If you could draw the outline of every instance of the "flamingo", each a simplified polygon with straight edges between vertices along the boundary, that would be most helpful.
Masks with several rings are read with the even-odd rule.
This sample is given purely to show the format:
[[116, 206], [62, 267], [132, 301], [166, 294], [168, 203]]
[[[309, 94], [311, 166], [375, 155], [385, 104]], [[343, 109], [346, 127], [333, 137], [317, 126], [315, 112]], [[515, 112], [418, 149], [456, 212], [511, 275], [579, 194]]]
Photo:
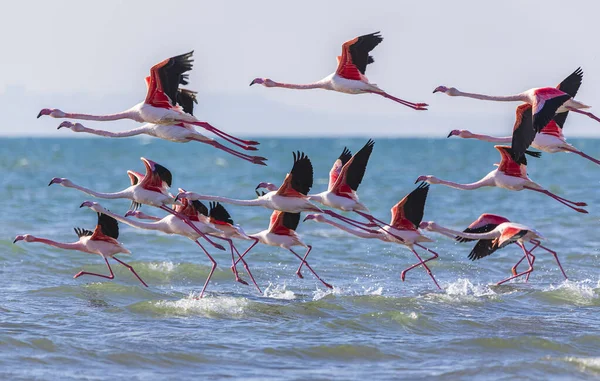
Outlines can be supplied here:
[[[308, 195], [309, 200], [321, 203], [326, 206], [345, 211], [369, 211], [367, 207], [360, 201], [356, 192], [364, 176], [367, 164], [374, 147], [374, 141], [370, 139], [354, 156], [349, 149], [345, 146], [342, 153], [334, 163], [330, 172], [329, 185], [327, 190], [318, 194]], [[361, 229], [366, 229], [377, 225], [370, 223], [366, 224], [349, 218], [328, 210], [327, 209], [324, 213], [344, 221], [352, 225]], [[265, 188], [270, 191], [279, 189], [276, 185], [266, 182], [261, 182], [255, 189]]]
[[[492, 214], [483, 214], [462, 232], [456, 231], [443, 227], [432, 221], [421, 223], [419, 228], [437, 232], [455, 239], [460, 242], [466, 242], [474, 240], [479, 240], [467, 258], [475, 260], [491, 255], [495, 251], [515, 242], [523, 250], [524, 255], [511, 270], [513, 275], [497, 283], [499, 285], [521, 276], [526, 275], [526, 282], [534, 269], [533, 266], [536, 257], [531, 253], [539, 247], [553, 255], [563, 275], [567, 280], [567, 277], [555, 251], [549, 249], [543, 246], [540, 241], [545, 238], [537, 231], [524, 225], [511, 222], [504, 217]], [[528, 270], [517, 274], [517, 267], [523, 259], [527, 259], [529, 266]], [[529, 242], [534, 245], [529, 251], [525, 248], [524, 244]]]
[[[234, 256], [234, 252], [241, 258], [240, 254], [231, 240], [233, 238], [255, 241], [244, 253], [248, 252], [258, 243], [258, 239], [249, 237], [239, 225], [235, 225], [228, 212], [220, 203], [210, 203], [210, 210], [207, 215], [207, 207], [199, 201], [191, 201], [192, 208], [187, 207], [188, 203], [188, 199], [182, 198], [183, 207], [189, 211], [194, 210], [198, 213], [189, 216], [192, 221], [205, 233], [218, 238], [227, 239], [230, 244], [232, 256], [232, 265], [231, 269], [235, 275], [237, 281], [243, 284], [248, 284], [239, 277]], [[183, 235], [188, 237], [197, 243], [199, 236], [186, 225], [182, 225], [180, 221], [175, 219], [170, 215], [163, 218], [148, 215], [138, 210], [126, 212], [125, 217], [131, 216], [141, 219], [153, 220], [158, 222], [150, 224], [137, 223], [128, 219], [124, 222], [138, 228], [163, 231], [168, 234], [176, 234]], [[245, 268], [260, 293], [262, 292], [256, 283], [245, 260], [241, 259]], [[181, 208], [181, 206], [175, 206], [174, 208]]]
[[262, 206], [268, 209], [277, 210], [292, 213], [298, 213], [304, 211], [310, 211], [323, 212], [320, 208], [311, 203], [307, 195], [313, 184], [313, 168], [310, 159], [302, 152], [293, 153], [294, 162], [291, 172], [287, 174], [283, 183], [279, 188], [268, 193], [264, 194], [253, 200], [242, 200], [216, 196], [204, 195], [192, 192], [181, 192], [176, 196], [176, 200], [182, 197], [192, 200], [201, 200], [222, 202], [235, 205], [250, 206]]
[[374, 59], [369, 54], [384, 38], [377, 32], [369, 34], [360, 36], [346, 42], [342, 46], [342, 55], [337, 57], [338, 66], [335, 72], [319, 81], [307, 84], [289, 84], [277, 82], [267, 78], [255, 78], [249, 85], [260, 84], [266, 87], [279, 87], [293, 89], [320, 89], [331, 90], [349, 94], [361, 94], [370, 93], [379, 95], [416, 110], [427, 110], [427, 103], [413, 103], [395, 97], [387, 93], [375, 84], [370, 82], [365, 75], [367, 65], [373, 63]]
[[[433, 242], [433, 240], [419, 232], [418, 228], [423, 218], [425, 204], [429, 188], [429, 184], [422, 183], [415, 189], [391, 208], [392, 219], [389, 225], [385, 224], [377, 230], [363, 231], [350, 228], [346, 226], [330, 220], [319, 214], [309, 214], [305, 217], [305, 221], [310, 220], [331, 225], [356, 236], [369, 239], [378, 239], [382, 241], [402, 244], [412, 251], [418, 259], [419, 263], [412, 265], [401, 272], [401, 280], [404, 281], [407, 272], [416, 267], [422, 265], [437, 287], [441, 289], [435, 278], [426, 263], [434, 259], [438, 258], [438, 254], [432, 250], [420, 244], [422, 242]], [[415, 250], [414, 245], [434, 255], [424, 261]]]
[[462, 190], [471, 190], [489, 186], [493, 186], [515, 191], [520, 191], [524, 189], [530, 190], [541, 193], [551, 197], [559, 202], [580, 213], [589, 213], [584, 209], [574, 207], [577, 206], [588, 206], [583, 202], [574, 202], [561, 197], [547, 190], [540, 185], [534, 182], [527, 176], [526, 169], [527, 161], [525, 155], [516, 161], [513, 158], [513, 152], [511, 146], [503, 146], [497, 145], [493, 147], [501, 153], [501, 161], [497, 168], [489, 173], [483, 178], [476, 182], [468, 184], [461, 184], [449, 181], [439, 179], [430, 175], [417, 177], [416, 182], [423, 181], [433, 184], [440, 184]]
[[145, 166], [146, 170], [145, 175], [132, 171], [127, 172], [131, 181], [131, 186], [121, 191], [113, 193], [108, 193], [98, 192], [73, 183], [70, 179], [54, 177], [48, 185], [58, 184], [64, 187], [74, 188], [90, 195], [94, 197], [108, 199], [127, 199], [132, 200], [132, 209], [137, 209], [143, 204], [157, 207], [180, 218], [191, 228], [198, 234], [218, 249], [225, 250], [223, 246], [212, 241], [203, 233], [185, 216], [166, 206], [175, 203], [175, 198], [166, 190], [170, 187], [172, 180], [172, 174], [167, 168], [146, 158], [142, 157], [141, 159]]
[[[117, 138], [134, 136], [144, 134], [173, 142], [184, 143], [195, 141], [210, 145], [232, 155], [256, 164], [265, 165], [266, 158], [257, 156], [252, 156], [239, 152], [227, 147], [215, 140], [207, 137], [197, 132], [191, 124], [182, 123], [170, 124], [166, 125], [162, 124], [149, 123], [137, 128], [125, 131], [117, 132], [113, 132], [88, 128], [79, 123], [73, 123], [69, 121], [64, 121], [59, 125], [57, 129], [64, 128], [68, 128], [75, 132], [81, 132], [108, 137]], [[188, 90], [182, 90], [179, 99], [184, 112], [193, 115], [193, 111], [194, 103], [197, 103], [195, 93]]]
[[[553, 87], [533, 88], [515, 95], [505, 96], [491, 96], [487, 95], [463, 92], [453, 87], [439, 86], [432, 93], [441, 92], [451, 96], [459, 96], [483, 100], [498, 101], [518, 101], [527, 103], [531, 105], [533, 109], [533, 127], [536, 132], [540, 131], [544, 127], [550, 122], [556, 113], [562, 113], [571, 111], [585, 115], [599, 122], [600, 118], [589, 112], [583, 111], [580, 109], [587, 109], [591, 107], [576, 100], [565, 91]], [[584, 72], [579, 68], [572, 74], [573, 78], [579, 77], [579, 83]]]
[[128, 268], [144, 286], [149, 287], [135, 271], [132, 266], [117, 258], [115, 255], [120, 254], [131, 254], [131, 252], [118, 242], [119, 232], [118, 222], [113, 218], [105, 214], [98, 213], [98, 217], [97, 224], [93, 232], [82, 228], [73, 228], [78, 237], [78, 241], [71, 243], [63, 243], [44, 238], [39, 238], [29, 234], [17, 235], [13, 242], [14, 243], [22, 240], [26, 242], [39, 242], [51, 246], [67, 250], [75, 250], [91, 254], [96, 254], [102, 256], [109, 270], [110, 275], [105, 275], [91, 272], [81, 271], [73, 277], [75, 279], [83, 275], [87, 275], [96, 276], [108, 279], [114, 279], [114, 275], [107, 258], [111, 258]]
[[147, 93], [145, 100], [125, 111], [113, 114], [103, 115], [95, 115], [64, 112], [58, 109], [42, 109], [37, 117], [47, 115], [54, 118], [66, 118], [84, 120], [109, 121], [124, 119], [130, 119], [139, 122], [166, 125], [185, 123], [201, 127], [211, 132], [229, 142], [246, 150], [256, 150], [259, 143], [255, 141], [242, 140], [217, 129], [208, 123], [199, 120], [180, 106], [189, 106], [190, 99], [195, 93], [185, 89], [179, 89], [179, 85], [188, 85], [188, 74], [184, 74], [191, 70], [193, 61], [192, 57], [193, 51], [191, 52], [169, 58], [153, 66], [150, 70], [150, 76], [146, 77]]
[[[298, 258], [313, 274], [326, 287], [332, 289], [333, 287], [319, 276], [306, 261], [307, 258], [312, 249], [312, 245], [308, 245], [301, 241], [295, 230], [296, 230], [300, 220], [300, 213], [291, 213], [274, 210], [270, 218], [269, 228], [254, 234], [247, 235], [266, 245], [273, 246], [277, 246], [288, 250]], [[292, 249], [295, 246], [301, 246], [307, 249], [303, 257], [298, 254]], [[299, 268], [296, 273], [299, 278], [303, 278]], [[248, 250], [237, 260], [240, 261], [246, 255]]]
[[[81, 207], [87, 207], [99, 213], [105, 214], [121, 222], [140, 229], [149, 230], [160, 231], [167, 234], [185, 236], [199, 245], [211, 262], [212, 267], [210, 272], [200, 294], [199, 298], [202, 298], [217, 265], [214, 259], [198, 241], [201, 236], [180, 219], [173, 215], [169, 215], [161, 219], [148, 223], [129, 219], [129, 218], [120, 216], [107, 210], [97, 202], [86, 201], [81, 204]], [[232, 248], [232, 263], [235, 263], [233, 258], [234, 248], [231, 239], [221, 237], [217, 235], [223, 232], [209, 221], [208, 214], [208, 210], [205, 205], [198, 201], [193, 201], [189, 203], [187, 200], [182, 200], [182, 205], [175, 205], [175, 210], [179, 213], [186, 216], [201, 232], [227, 241]], [[236, 281], [247, 285], [247, 282], [243, 281], [234, 269]], [[244, 262], [246, 269], [247, 264]], [[251, 272], [249, 275], [252, 278]]]

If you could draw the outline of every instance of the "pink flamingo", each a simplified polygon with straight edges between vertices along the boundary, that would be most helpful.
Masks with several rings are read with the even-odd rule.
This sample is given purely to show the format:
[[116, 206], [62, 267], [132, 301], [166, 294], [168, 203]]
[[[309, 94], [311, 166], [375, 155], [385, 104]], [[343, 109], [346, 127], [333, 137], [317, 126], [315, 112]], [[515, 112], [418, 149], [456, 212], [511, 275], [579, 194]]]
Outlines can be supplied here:
[[[295, 230], [296, 230], [300, 219], [300, 213], [289, 213], [276, 210], [271, 214], [269, 228], [255, 234], [249, 234], [248, 236], [257, 240], [265, 245], [274, 246], [278, 246], [288, 250], [301, 260], [301, 264], [306, 265], [316, 278], [323, 283], [324, 286], [331, 289], [333, 287], [319, 276], [306, 261], [307, 258], [312, 249], [312, 245], [308, 245], [301, 241]], [[296, 253], [291, 247], [301, 246], [307, 249], [303, 257]], [[298, 277], [303, 278], [299, 268], [296, 273]], [[240, 261], [247, 253], [249, 249], [237, 260]]]
[[182, 197], [192, 200], [201, 200], [221, 202], [235, 205], [248, 206], [262, 206], [269, 209], [282, 211], [290, 213], [296, 213], [304, 211], [322, 212], [322, 210], [311, 202], [307, 195], [313, 184], [313, 168], [310, 160], [303, 152], [293, 153], [294, 163], [292, 169], [286, 176], [281, 186], [253, 200], [241, 200], [218, 196], [204, 195], [192, 192], [180, 192], [175, 199]]
[[174, 198], [168, 191], [172, 181], [172, 174], [168, 169], [161, 165], [143, 157], [141, 159], [146, 167], [146, 171], [145, 175], [132, 171], [127, 172], [131, 181], [131, 186], [121, 191], [113, 193], [107, 193], [99, 192], [80, 186], [65, 178], [53, 178], [48, 185], [59, 184], [64, 187], [73, 188], [88, 194], [94, 197], [108, 199], [128, 199], [132, 201], [132, 210], [138, 209], [143, 204], [157, 207], [180, 218], [199, 235], [220, 250], [226, 250], [223, 246], [212, 241], [193, 224], [186, 216], [179, 213], [167, 206], [176, 203]]
[[255, 78], [249, 85], [260, 84], [266, 87], [279, 87], [293, 89], [320, 89], [331, 90], [349, 94], [361, 94], [370, 93], [379, 95], [416, 110], [427, 110], [427, 103], [413, 103], [395, 97], [385, 92], [375, 84], [369, 82], [365, 74], [367, 66], [375, 61], [369, 54], [383, 39], [378, 31], [367, 35], [360, 36], [346, 42], [342, 46], [342, 55], [337, 57], [338, 62], [338, 66], [335, 72], [319, 81], [307, 84], [289, 84], [277, 82], [267, 78]]
[[43, 238], [39, 238], [29, 234], [21, 235], [17, 235], [13, 243], [23, 240], [26, 242], [39, 242], [51, 246], [67, 250], [75, 250], [91, 254], [96, 254], [102, 256], [105, 261], [111, 275], [105, 275], [96, 273], [81, 271], [74, 276], [74, 279], [84, 275], [96, 276], [108, 279], [114, 279], [114, 275], [107, 258], [111, 258], [128, 268], [144, 286], [149, 287], [130, 265], [118, 259], [115, 255], [120, 254], [130, 254], [130, 251], [117, 241], [119, 234], [118, 222], [110, 216], [98, 212], [98, 222], [93, 232], [89, 230], [78, 228], [73, 228], [78, 237], [78, 241], [71, 243], [63, 243]]
[[[532, 271], [535, 257], [532, 253], [538, 247], [542, 248], [554, 256], [561, 271], [565, 278], [567, 278], [558, 258], [557, 253], [541, 245], [540, 239], [544, 239], [539, 232], [524, 225], [511, 222], [507, 219], [501, 216], [490, 214], [483, 214], [462, 232], [457, 231], [446, 228], [439, 225], [434, 222], [422, 222], [419, 228], [437, 232], [455, 239], [460, 242], [466, 242], [474, 240], [479, 240], [470, 253], [468, 259], [475, 260], [491, 255], [495, 251], [515, 242], [523, 250], [524, 255], [512, 269], [512, 276], [497, 283], [498, 286], [512, 279], [525, 275], [527, 281]], [[529, 266], [528, 270], [517, 274], [517, 267], [524, 259], [527, 259]], [[532, 243], [533, 247], [528, 251], [523, 244], [528, 242]]]
[[[252, 156], [239, 152], [227, 147], [215, 140], [207, 137], [197, 132], [192, 125], [184, 123], [170, 124], [169, 125], [149, 123], [137, 128], [125, 131], [117, 132], [113, 132], [88, 128], [79, 123], [74, 123], [67, 121], [63, 121], [58, 127], [58, 129], [65, 127], [70, 129], [75, 132], [83, 132], [106, 137], [117, 138], [134, 136], [144, 134], [173, 142], [184, 143], [195, 141], [207, 144], [239, 158], [260, 165], [266, 165], [264, 162], [267, 158], [256, 156]], [[193, 109], [194, 103], [197, 103], [195, 93], [188, 90], [181, 90], [181, 94], [178, 98], [184, 112], [193, 115]]]
[[[353, 211], [357, 212], [364, 211], [368, 212], [368, 208], [360, 201], [356, 192], [364, 176], [367, 164], [374, 147], [374, 140], [369, 140], [362, 149], [353, 156], [346, 146], [342, 153], [334, 163], [329, 175], [329, 185], [327, 191], [312, 195], [308, 195], [309, 200], [318, 202], [326, 206], [345, 211]], [[325, 210], [324, 213], [344, 221], [360, 229], [367, 229], [378, 225], [371, 223], [365, 223], [351, 219], [329, 210]], [[276, 185], [266, 182], [262, 182], [255, 189], [265, 188], [270, 191], [274, 191], [278, 189]]]
[[[533, 127], [535, 131], [539, 131], [549, 123], [556, 113], [562, 113], [571, 111], [585, 115], [599, 122], [600, 118], [589, 112], [580, 110], [590, 108], [590, 107], [576, 100], [566, 92], [553, 87], [534, 88], [518, 94], [509, 96], [491, 96], [487, 95], [463, 92], [453, 87], [439, 86], [432, 93], [442, 92], [450, 96], [459, 96], [483, 100], [498, 101], [518, 101], [527, 103], [533, 106]], [[579, 67], [573, 74], [577, 76], [581, 77], [583, 73]]]
[[[385, 224], [377, 230], [364, 231], [356, 230], [327, 219], [322, 214], [310, 214], [305, 217], [305, 220], [314, 220], [318, 222], [329, 224], [349, 233], [362, 238], [377, 239], [387, 242], [397, 243], [405, 246], [415, 254], [419, 262], [403, 270], [401, 274], [401, 281], [405, 280], [406, 273], [412, 269], [422, 265], [432, 279], [436, 286], [440, 289], [440, 287], [426, 263], [434, 259], [438, 258], [438, 254], [432, 250], [420, 244], [422, 242], [432, 242], [433, 240], [420, 233], [418, 229], [423, 217], [425, 204], [430, 185], [422, 183], [414, 190], [391, 208], [392, 218], [389, 225]], [[434, 255], [424, 261], [415, 250], [414, 245]]]
[[417, 177], [416, 182], [423, 181], [433, 184], [440, 184], [462, 190], [471, 190], [483, 187], [494, 186], [515, 191], [520, 191], [524, 189], [530, 190], [544, 194], [553, 198], [559, 202], [580, 213], [589, 213], [584, 209], [574, 207], [577, 206], [588, 206], [583, 202], [574, 202], [561, 197], [547, 190], [540, 185], [534, 182], [527, 176], [526, 169], [527, 162], [524, 156], [517, 160], [513, 160], [513, 155], [512, 148], [508, 146], [497, 146], [493, 146], [501, 153], [501, 161], [497, 168], [489, 173], [483, 178], [476, 182], [468, 184], [461, 184], [449, 181], [439, 179], [430, 175]]
[[179, 85], [188, 85], [188, 74], [183, 74], [192, 69], [192, 51], [188, 53], [169, 58], [153, 66], [150, 70], [150, 76], [146, 77], [147, 93], [144, 101], [123, 112], [105, 115], [94, 115], [75, 113], [67, 113], [57, 109], [42, 109], [37, 117], [48, 115], [54, 118], [67, 118], [85, 120], [110, 121], [124, 119], [130, 119], [140, 122], [167, 125], [186, 123], [202, 127], [229, 142], [246, 150], [257, 150], [253, 146], [259, 144], [258, 142], [239, 139], [216, 128], [206, 122], [200, 121], [176, 104], [189, 106], [190, 100], [190, 94], [195, 94], [189, 90], [179, 89]]

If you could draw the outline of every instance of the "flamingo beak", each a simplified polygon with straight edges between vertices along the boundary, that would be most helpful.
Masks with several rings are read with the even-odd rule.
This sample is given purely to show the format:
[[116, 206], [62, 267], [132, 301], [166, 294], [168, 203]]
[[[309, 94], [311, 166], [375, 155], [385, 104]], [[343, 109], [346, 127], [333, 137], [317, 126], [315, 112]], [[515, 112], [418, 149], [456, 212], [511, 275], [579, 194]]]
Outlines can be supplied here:
[[453, 131], [452, 131], [448, 134], [447, 138], [449, 138], [453, 135]]
[[251, 86], [255, 84], [255, 80], [252, 80], [252, 81], [249, 86]]
[[44, 114], [42, 113], [44, 112], [40, 111], [37, 116], [37, 118], [39, 118]]

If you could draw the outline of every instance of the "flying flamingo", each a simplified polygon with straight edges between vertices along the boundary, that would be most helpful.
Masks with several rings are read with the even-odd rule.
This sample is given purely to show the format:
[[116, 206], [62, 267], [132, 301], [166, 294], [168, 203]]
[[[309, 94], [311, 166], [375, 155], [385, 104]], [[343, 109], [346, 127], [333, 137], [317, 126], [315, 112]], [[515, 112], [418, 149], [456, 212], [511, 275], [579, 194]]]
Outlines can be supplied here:
[[190, 90], [179, 89], [179, 85], [188, 85], [188, 74], [184, 74], [192, 69], [192, 52], [169, 58], [153, 66], [150, 70], [150, 76], [146, 77], [147, 93], [145, 100], [129, 109], [115, 114], [101, 115], [94, 115], [64, 112], [58, 109], [42, 109], [37, 117], [48, 115], [54, 118], [66, 118], [84, 120], [109, 121], [124, 119], [131, 119], [137, 122], [170, 125], [181, 123], [187, 123], [202, 127], [229, 142], [246, 150], [257, 150], [253, 146], [259, 144], [258, 142], [239, 139], [216, 128], [206, 122], [200, 121], [180, 106], [189, 105]]
[[[518, 101], [527, 103], [532, 105], [534, 117], [533, 118], [533, 126], [535, 131], [539, 131], [549, 123], [556, 113], [563, 113], [567, 111], [571, 111], [585, 115], [595, 120], [600, 122], [600, 118], [589, 112], [580, 110], [590, 108], [590, 107], [576, 100], [566, 92], [553, 87], [534, 88], [518, 94], [509, 96], [491, 96], [487, 95], [463, 92], [453, 87], [439, 86], [432, 93], [442, 92], [450, 96], [458, 96], [484, 100], [497, 101]], [[582, 77], [583, 73], [580, 67], [572, 75], [575, 77]]]
[[115, 255], [120, 254], [130, 254], [130, 251], [124, 247], [117, 241], [119, 234], [119, 230], [117, 221], [109, 216], [98, 212], [98, 222], [93, 232], [89, 230], [78, 228], [73, 228], [78, 237], [78, 241], [71, 243], [63, 243], [43, 238], [39, 238], [29, 234], [21, 235], [17, 235], [13, 243], [23, 240], [26, 242], [39, 242], [51, 246], [67, 250], [75, 250], [91, 254], [96, 254], [102, 256], [105, 261], [111, 275], [106, 275], [82, 271], [76, 274], [73, 278], [77, 278], [83, 275], [89, 275], [96, 276], [108, 279], [114, 279], [114, 274], [108, 261], [108, 257], [113, 259], [129, 269], [144, 286], [149, 287], [130, 265], [118, 259]]
[[378, 31], [367, 35], [360, 36], [346, 42], [342, 46], [342, 55], [337, 57], [338, 66], [335, 72], [319, 81], [307, 84], [289, 84], [277, 82], [267, 78], [255, 78], [249, 85], [260, 84], [266, 87], [279, 87], [293, 89], [320, 89], [331, 90], [349, 94], [361, 94], [370, 93], [380, 95], [384, 97], [416, 110], [427, 110], [427, 103], [413, 103], [395, 97], [385, 92], [375, 84], [369, 82], [365, 74], [367, 65], [373, 63], [374, 59], [369, 54], [383, 39]]
[[547, 190], [540, 185], [534, 182], [527, 176], [526, 169], [527, 162], [525, 156], [521, 157], [517, 162], [513, 158], [513, 153], [510, 146], [493, 146], [501, 153], [501, 161], [497, 168], [489, 173], [483, 178], [476, 182], [468, 184], [461, 184], [439, 179], [430, 175], [417, 177], [416, 182], [425, 181], [431, 184], [440, 184], [462, 190], [471, 190], [483, 187], [494, 186], [515, 191], [520, 191], [524, 189], [535, 191], [550, 196], [559, 202], [580, 213], [588, 213], [585, 209], [577, 208], [573, 206], [588, 206], [583, 202], [574, 202], [561, 197]]
[[180, 218], [191, 228], [198, 234], [218, 249], [225, 250], [223, 246], [212, 241], [203, 233], [185, 216], [179, 213], [167, 206], [176, 202], [174, 197], [166, 190], [170, 187], [172, 180], [172, 174], [168, 169], [161, 165], [142, 157], [141, 159], [145, 166], [146, 170], [145, 175], [132, 171], [127, 172], [131, 181], [131, 186], [121, 191], [113, 193], [107, 193], [99, 192], [80, 186], [65, 178], [53, 178], [48, 185], [59, 184], [64, 187], [74, 188], [90, 195], [94, 197], [108, 199], [127, 199], [132, 200], [132, 209], [137, 209], [142, 204], [158, 207], [163, 210]]
[[[554, 256], [561, 271], [565, 278], [567, 277], [555, 252], [541, 245], [540, 240], [544, 239], [539, 232], [524, 225], [511, 222], [507, 219], [501, 216], [490, 214], [483, 214], [466, 229], [462, 232], [449, 229], [441, 226], [434, 222], [422, 222], [419, 228], [437, 232], [463, 242], [479, 240], [469, 255], [469, 259], [476, 260], [488, 256], [497, 250], [503, 248], [512, 243], [516, 243], [524, 251], [524, 256], [512, 269], [513, 276], [498, 282], [498, 286], [512, 279], [525, 275], [527, 281], [533, 269], [535, 258], [532, 251], [539, 247], [544, 249]], [[516, 271], [518, 265], [523, 259], [527, 259], [529, 266], [528, 270], [520, 273]], [[523, 244], [528, 242], [532, 243], [533, 247], [528, 251]]]
[[[422, 242], [432, 242], [433, 240], [420, 233], [418, 229], [423, 217], [425, 204], [429, 188], [428, 184], [422, 183], [414, 190], [391, 208], [392, 219], [389, 225], [385, 224], [377, 230], [363, 231], [353, 229], [333, 221], [326, 219], [322, 214], [308, 214], [305, 219], [329, 224], [349, 233], [362, 238], [380, 239], [381, 241], [402, 244], [412, 251], [418, 259], [419, 263], [412, 265], [401, 272], [401, 279], [404, 281], [407, 272], [416, 267], [422, 265], [438, 288], [440, 287], [426, 263], [438, 257], [438, 254], [432, 250], [420, 244]], [[415, 250], [414, 245], [433, 254], [434, 255], [424, 261]]]
[[[256, 156], [252, 156], [238, 152], [220, 143], [197, 132], [192, 125], [184, 123], [168, 124], [169, 125], [149, 123], [137, 128], [120, 132], [113, 132], [88, 128], [79, 123], [74, 123], [67, 121], [63, 121], [58, 127], [58, 129], [65, 127], [70, 129], [75, 132], [82, 132], [102, 136], [116, 138], [127, 137], [144, 134], [173, 142], [184, 143], [195, 141], [207, 144], [224, 151], [232, 155], [259, 165], [266, 165], [264, 162], [267, 158]], [[195, 93], [188, 90], [180, 90], [179, 102], [186, 113], [193, 115], [193, 111], [194, 103], [197, 103]]]
[[224, 197], [204, 195], [192, 192], [181, 192], [176, 196], [176, 200], [182, 197], [192, 200], [201, 200], [222, 202], [235, 205], [250, 206], [262, 206], [269, 209], [282, 211], [290, 213], [296, 213], [304, 211], [312, 211], [323, 212], [320, 208], [311, 203], [307, 195], [313, 184], [313, 168], [310, 160], [303, 152], [293, 153], [294, 163], [292, 169], [279, 188], [263, 195], [253, 200], [245, 200], [233, 199]]
[[[221, 237], [229, 242], [232, 255], [232, 265], [231, 269], [239, 283], [248, 284], [244, 280], [239, 277], [236, 266], [237, 262], [235, 261], [234, 252], [241, 258], [240, 254], [231, 240], [233, 238], [255, 241], [244, 253], [249, 252], [259, 240], [248, 236], [239, 225], [235, 225], [226, 209], [220, 203], [210, 203], [210, 211], [199, 201], [191, 201], [188, 205], [188, 200], [182, 197], [183, 206], [175, 206], [174, 209], [183, 213], [179, 208], [193, 212], [189, 217], [203, 232], [213, 237]], [[156, 222], [149, 224], [139, 223], [128, 219], [122, 222], [138, 228], [153, 230], [159, 230], [169, 234], [177, 234], [186, 236], [197, 243], [199, 236], [186, 225], [181, 224], [180, 220], [174, 219], [171, 214], [163, 218], [152, 216], [137, 210], [127, 212], [126, 217], [131, 216], [141, 219], [151, 220]], [[256, 283], [245, 260], [242, 260], [243, 265], [260, 293], [262, 292]], [[189, 208], [190, 204], [194, 208]]]
[[[301, 241], [296, 232], [300, 219], [300, 213], [289, 213], [276, 210], [271, 214], [269, 228], [255, 234], [249, 234], [248, 236], [256, 239], [263, 244], [271, 246], [278, 246], [288, 250], [298, 258], [315, 276], [327, 288], [333, 288], [330, 284], [326, 283], [311, 267], [306, 260], [312, 249], [312, 245], [308, 245]], [[291, 247], [301, 246], [307, 249], [303, 257], [296, 253]], [[298, 277], [303, 278], [299, 268], [296, 273]], [[246, 255], [247, 250], [238, 261]]]
[[[309, 200], [318, 202], [326, 206], [345, 211], [364, 211], [368, 212], [368, 208], [360, 201], [356, 192], [364, 176], [367, 164], [374, 147], [374, 141], [370, 140], [354, 156], [345, 146], [342, 153], [334, 163], [329, 175], [329, 185], [327, 191], [312, 195], [308, 195]], [[326, 210], [324, 213], [344, 221], [358, 228], [363, 229], [378, 226], [372, 223], [365, 223], [357, 221], [341, 215], [332, 211]], [[270, 191], [278, 190], [277, 186], [271, 183], [263, 182], [258, 185], [255, 189], [265, 188]]]

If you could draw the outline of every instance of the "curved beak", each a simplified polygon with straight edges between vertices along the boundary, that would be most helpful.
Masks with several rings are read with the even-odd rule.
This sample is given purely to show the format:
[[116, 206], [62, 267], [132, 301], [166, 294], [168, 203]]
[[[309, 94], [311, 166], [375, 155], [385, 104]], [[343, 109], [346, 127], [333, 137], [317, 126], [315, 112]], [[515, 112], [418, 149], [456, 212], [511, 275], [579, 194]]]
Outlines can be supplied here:
[[249, 86], [251, 86], [255, 84], [255, 80], [252, 80], [252, 81]]
[[42, 112], [43, 111], [40, 111], [37, 116], [37, 118], [39, 118], [43, 115]]
[[449, 138], [453, 135], [453, 131], [452, 131], [448, 134], [447, 138]]
[[440, 90], [434, 89], [433, 93], [435, 93], [439, 91]]

